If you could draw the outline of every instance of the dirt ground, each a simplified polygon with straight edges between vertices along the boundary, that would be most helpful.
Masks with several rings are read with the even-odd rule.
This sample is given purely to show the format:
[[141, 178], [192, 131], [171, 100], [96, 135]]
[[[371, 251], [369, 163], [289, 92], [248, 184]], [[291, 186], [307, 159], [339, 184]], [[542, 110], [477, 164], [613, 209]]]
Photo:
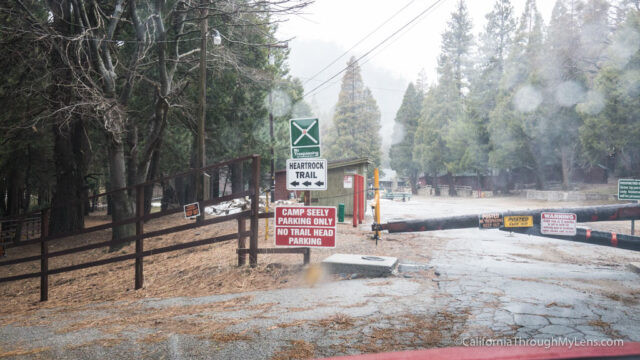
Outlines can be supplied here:
[[[134, 291], [134, 260], [126, 261], [49, 276], [49, 302], [39, 303], [39, 277], [0, 285], [0, 316], [14, 316], [41, 309], [68, 306], [76, 307], [102, 301], [129, 300], [156, 297], [196, 296], [231, 293], [299, 286], [306, 284], [305, 273], [302, 268], [302, 254], [259, 254], [259, 265], [255, 268], [237, 266], [237, 243], [235, 240], [151, 256], [144, 259], [144, 289]], [[338, 245], [333, 249], [311, 249], [311, 263], [317, 263], [333, 253], [354, 253], [365, 252], [372, 255], [402, 255], [405, 250], [390, 238], [376, 246], [369, 231], [354, 228], [350, 223], [338, 224]], [[237, 232], [237, 221], [230, 221], [144, 240], [145, 250]], [[114, 253], [109, 253], [107, 247], [49, 259], [50, 269], [103, 259], [136, 252], [133, 243]], [[49, 247], [50, 252], [109, 240], [111, 230], [102, 230], [90, 234], [53, 241]], [[192, 222], [178, 213], [145, 223], [145, 231], [151, 231]], [[39, 261], [0, 268], [3, 277], [39, 271]], [[39, 245], [9, 249], [6, 260], [40, 254]], [[265, 238], [265, 219], [260, 219], [259, 248], [273, 247], [273, 220], [270, 218], [269, 237]], [[87, 227], [107, 222], [109, 218], [104, 215], [91, 215], [86, 220]], [[423, 261], [428, 253], [408, 257]]]

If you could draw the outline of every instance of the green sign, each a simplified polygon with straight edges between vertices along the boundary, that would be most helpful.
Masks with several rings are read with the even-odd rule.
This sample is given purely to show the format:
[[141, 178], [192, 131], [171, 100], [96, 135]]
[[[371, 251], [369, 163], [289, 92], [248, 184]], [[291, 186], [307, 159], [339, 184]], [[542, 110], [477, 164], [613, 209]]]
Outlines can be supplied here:
[[318, 118], [309, 118], [307, 119], [291, 119], [290, 122], [291, 150], [291, 157], [295, 159], [316, 158], [320, 157], [320, 135]]
[[640, 179], [619, 179], [618, 184], [618, 200], [640, 200]]

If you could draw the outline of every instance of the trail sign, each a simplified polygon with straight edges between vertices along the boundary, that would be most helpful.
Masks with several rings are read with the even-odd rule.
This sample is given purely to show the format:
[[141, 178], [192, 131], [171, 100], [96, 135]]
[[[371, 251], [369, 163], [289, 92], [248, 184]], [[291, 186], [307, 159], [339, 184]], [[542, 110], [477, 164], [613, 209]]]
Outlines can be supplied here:
[[287, 190], [294, 191], [319, 190], [327, 190], [327, 159], [288, 159], [286, 162], [286, 186]]
[[279, 206], [275, 208], [275, 216], [274, 237], [276, 246], [301, 247], [320, 247], [331, 248], [335, 247], [336, 223], [336, 207], [313, 207]]
[[573, 213], [565, 213], [543, 212], [542, 211], [540, 225], [541, 234], [552, 235], [575, 236], [577, 232], [576, 228], [577, 220], [577, 215]]
[[533, 216], [504, 216], [504, 227], [507, 228], [528, 227], [532, 227], [533, 225]]
[[640, 200], [640, 179], [618, 179], [618, 200]]
[[303, 119], [290, 119], [290, 135], [291, 157], [295, 159], [318, 158], [320, 157], [320, 137], [319, 122], [317, 118], [307, 118]]

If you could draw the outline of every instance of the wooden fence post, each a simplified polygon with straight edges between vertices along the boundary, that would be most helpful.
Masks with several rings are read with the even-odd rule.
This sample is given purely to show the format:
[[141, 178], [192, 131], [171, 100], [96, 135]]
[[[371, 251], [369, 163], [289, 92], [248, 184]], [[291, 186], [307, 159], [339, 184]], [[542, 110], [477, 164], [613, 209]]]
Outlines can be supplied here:
[[[238, 249], [242, 249], [246, 248], [246, 238], [243, 234], [246, 230], [246, 222], [244, 217], [241, 217], [237, 219], [238, 225]], [[244, 253], [238, 252], [238, 266], [242, 266], [246, 264], [246, 253]]]
[[40, 273], [41, 271], [40, 296], [40, 301], [48, 301], [48, 243], [45, 241], [48, 236], [49, 228], [49, 224], [50, 208], [42, 209], [41, 216], [41, 229], [40, 234], [41, 256], [41, 266]]
[[144, 186], [137, 185], [136, 188], [136, 240], [135, 249], [136, 253], [135, 264], [135, 289], [142, 289], [144, 281], [143, 272], [143, 259], [142, 255], [143, 249], [143, 242], [144, 224], [143, 220], [144, 212]]
[[305, 248], [305, 250], [303, 254], [303, 261], [304, 265], [306, 265], [310, 263], [310, 253], [311, 249], [309, 248]]
[[260, 180], [260, 158], [257, 154], [252, 157], [252, 188], [253, 193], [251, 202], [250, 239], [250, 253], [249, 258], [250, 266], [253, 267], [257, 266], [258, 254], [258, 241], [259, 219], [259, 207], [260, 185], [259, 178]]

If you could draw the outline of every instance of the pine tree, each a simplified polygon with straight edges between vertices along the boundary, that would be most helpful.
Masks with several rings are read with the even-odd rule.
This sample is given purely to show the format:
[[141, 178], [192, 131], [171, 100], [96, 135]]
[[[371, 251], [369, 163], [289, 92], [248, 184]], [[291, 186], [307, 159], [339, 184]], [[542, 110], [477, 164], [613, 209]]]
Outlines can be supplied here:
[[442, 112], [446, 110], [445, 104], [440, 102], [442, 87], [435, 86], [427, 90], [422, 107], [423, 111], [414, 137], [413, 158], [423, 171], [434, 179], [433, 184], [436, 194], [440, 196], [437, 184], [437, 177], [439, 173], [446, 170], [445, 162], [448, 155], [448, 150], [446, 146], [444, 138], [446, 129], [446, 122], [441, 121]]
[[423, 92], [416, 89], [412, 82], [410, 83], [405, 92], [402, 103], [396, 115], [395, 120], [393, 136], [394, 143], [390, 149], [390, 153], [391, 167], [402, 175], [408, 177], [413, 193], [417, 193], [417, 182], [420, 168], [413, 158], [414, 137], [418, 124], [421, 112], [423, 99]]
[[491, 112], [496, 106], [497, 99], [500, 94], [499, 87], [500, 81], [504, 74], [505, 61], [512, 47], [516, 24], [513, 14], [513, 7], [509, 0], [496, 0], [493, 10], [486, 15], [487, 23], [484, 32], [480, 35], [479, 56], [479, 63], [476, 70], [476, 74], [473, 78], [469, 99], [470, 138], [468, 139], [473, 166], [477, 173], [488, 170], [488, 155], [490, 151], [489, 118]]
[[640, 11], [630, 11], [625, 22], [618, 28], [611, 39], [612, 47], [617, 48], [636, 49], [633, 53], [623, 54], [618, 52], [617, 57], [611, 57], [600, 70], [595, 78], [593, 90], [585, 102], [576, 107], [585, 121], [579, 131], [581, 144], [585, 152], [585, 156], [589, 163], [594, 164], [603, 163], [622, 176], [640, 176], [640, 145], [638, 141], [640, 137], [640, 95], [640, 53], [635, 42], [636, 37], [629, 34], [636, 34], [640, 32]]
[[[436, 177], [439, 171], [446, 170], [451, 180], [453, 174], [469, 169], [472, 162], [467, 140], [472, 136], [467, 114], [465, 93], [468, 93], [472, 65], [470, 59], [473, 37], [471, 33], [472, 24], [464, 1], [460, 0], [448, 23], [446, 28], [442, 35], [442, 43], [441, 52], [438, 62], [438, 85], [428, 91], [414, 142], [414, 156], [424, 171]], [[450, 182], [450, 194], [455, 195], [454, 184]]]
[[324, 152], [329, 160], [335, 160], [359, 157], [368, 157], [375, 167], [379, 166], [381, 158], [380, 117], [378, 106], [369, 89], [365, 87], [360, 72], [360, 67], [353, 56], [347, 63], [348, 69], [343, 78], [338, 100], [334, 114], [332, 126], [324, 137]]
[[[538, 156], [539, 152], [538, 136], [537, 135], [543, 84], [540, 74], [540, 68], [543, 40], [543, 20], [537, 8], [535, 0], [527, 0], [515, 34], [514, 41], [504, 66], [504, 72], [500, 81], [499, 92], [495, 106], [490, 113], [488, 126], [490, 142], [488, 165], [506, 175], [513, 169], [521, 167], [529, 167], [533, 169], [536, 175], [536, 188], [542, 188], [544, 181], [540, 170], [542, 165]], [[504, 190], [508, 190], [509, 186], [508, 181]]]
[[[470, 51], [473, 44], [472, 25], [464, 0], [459, 0], [456, 9], [452, 14], [445, 31], [442, 35], [441, 53], [438, 62], [438, 69], [440, 74], [449, 74], [458, 91], [462, 98], [464, 89], [468, 84], [471, 68]], [[444, 70], [446, 66], [450, 67], [449, 71]]]
[[584, 3], [577, 0], [557, 0], [553, 10], [548, 32], [548, 40], [545, 46], [546, 58], [544, 72], [547, 87], [545, 92], [544, 111], [541, 124], [546, 134], [544, 138], [547, 143], [548, 156], [552, 158], [552, 162], [560, 161], [562, 172], [562, 183], [564, 188], [568, 188], [576, 157], [579, 151], [578, 130], [581, 125], [582, 119], [575, 110], [576, 104], [584, 101], [586, 93], [586, 79], [580, 65], [582, 51], [580, 33], [580, 18]]

